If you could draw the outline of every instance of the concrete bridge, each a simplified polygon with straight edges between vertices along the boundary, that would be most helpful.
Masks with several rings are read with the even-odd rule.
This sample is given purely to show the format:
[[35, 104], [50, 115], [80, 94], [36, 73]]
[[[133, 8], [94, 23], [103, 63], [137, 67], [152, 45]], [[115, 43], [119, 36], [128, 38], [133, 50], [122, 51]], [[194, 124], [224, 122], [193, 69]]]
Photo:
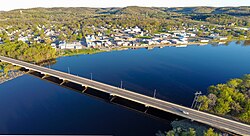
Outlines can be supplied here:
[[[41, 73], [44, 77], [51, 76], [62, 80], [62, 85], [64, 81], [68, 81], [82, 86], [86, 88], [81, 91], [85, 91], [87, 87], [95, 89], [109, 94], [113, 97], [118, 97], [138, 103], [142, 104], [146, 107], [150, 107], [164, 111], [170, 113], [195, 121], [217, 128], [227, 131], [235, 133], [241, 135], [250, 135], [250, 125], [249, 125], [228, 119], [207, 113], [189, 108], [169, 102], [165, 101], [155, 98], [144, 95], [131, 91], [116, 87], [103, 83], [92, 80], [74, 75], [63, 72], [36, 65], [10, 58], [6, 57], [0, 56], [0, 61], [9, 63], [18, 66], [25, 68], [25, 69]], [[190, 113], [188, 114], [184, 114], [183, 110], [184, 111]]]

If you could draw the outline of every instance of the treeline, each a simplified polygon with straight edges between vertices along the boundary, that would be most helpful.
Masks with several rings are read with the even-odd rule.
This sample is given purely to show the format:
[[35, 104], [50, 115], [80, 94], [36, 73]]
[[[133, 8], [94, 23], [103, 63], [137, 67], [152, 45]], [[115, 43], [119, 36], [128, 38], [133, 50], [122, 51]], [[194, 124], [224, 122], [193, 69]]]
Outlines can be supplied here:
[[233, 16], [221, 14], [217, 15], [218, 14], [214, 15], [210, 16], [212, 17], [207, 17], [206, 20], [207, 21], [214, 24], [225, 25], [231, 25], [233, 24], [235, 26], [246, 26], [250, 27], [250, 21], [246, 19], [243, 17], [241, 18]]
[[12, 58], [29, 62], [34, 62], [36, 63], [41, 62], [47, 60], [56, 58], [56, 50], [47, 45], [41, 44], [36, 43], [28, 45], [27, 43], [21, 42], [7, 42], [9, 43], [2, 44], [0, 47], [0, 55], [3, 56], [11, 57]]
[[250, 123], [250, 74], [246, 75], [241, 78], [237, 78], [229, 80], [227, 83], [223, 84], [219, 84], [215, 86], [213, 85], [208, 88], [209, 93], [207, 96], [205, 95], [199, 97], [197, 101], [201, 103], [200, 110], [201, 110], [220, 115], [228, 115], [234, 118], [235, 119], [240, 120], [247, 123]]
[[[189, 130], [183, 129], [179, 127], [178, 128], [174, 128], [174, 129], [167, 132], [159, 132], [155, 135], [158, 136], [198, 136], [196, 132], [193, 128], [189, 128]], [[211, 128], [207, 129], [209, 130], [203, 132], [202, 136], [221, 136], [221, 134], [214, 132], [215, 131]], [[201, 136], [200, 134], [199, 136]]]

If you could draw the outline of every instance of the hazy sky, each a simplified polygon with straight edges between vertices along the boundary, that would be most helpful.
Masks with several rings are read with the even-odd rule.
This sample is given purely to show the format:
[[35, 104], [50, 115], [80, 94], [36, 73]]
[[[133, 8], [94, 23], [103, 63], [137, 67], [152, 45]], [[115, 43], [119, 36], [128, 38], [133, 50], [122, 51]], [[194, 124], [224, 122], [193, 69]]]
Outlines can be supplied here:
[[44, 7], [117, 7], [134, 6], [138, 6], [157, 7], [174, 7], [195, 6], [216, 6], [214, 7], [223, 6], [250, 6], [250, 0], [0, 0], [0, 10], [9, 10], [23, 8]]

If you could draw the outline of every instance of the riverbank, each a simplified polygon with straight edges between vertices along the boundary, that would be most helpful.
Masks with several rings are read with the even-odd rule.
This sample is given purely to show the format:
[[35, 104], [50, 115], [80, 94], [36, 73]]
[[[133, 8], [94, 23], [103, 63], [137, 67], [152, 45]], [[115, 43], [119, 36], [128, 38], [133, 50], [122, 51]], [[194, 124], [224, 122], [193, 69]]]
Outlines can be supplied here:
[[228, 135], [228, 133], [218, 129], [213, 129], [209, 126], [192, 121], [188, 119], [184, 119], [179, 121], [177, 120], [176, 120], [172, 122], [171, 121], [171, 125], [173, 129], [167, 132], [157, 131], [159, 132], [155, 134], [158, 136], [173, 135], [191, 135], [204, 136], [206, 132], [207, 133], [214, 135]]
[[133, 46], [124, 46], [109, 48], [95, 49], [91, 48], [76, 50], [57, 50], [58, 54], [58, 57], [69, 56], [81, 55], [88, 54], [94, 54], [106, 52], [116, 51], [132, 49], [138, 49], [145, 48], [147, 49], [160, 48], [173, 46], [178, 47], [184, 47], [188, 45], [198, 45], [199, 43], [190, 42], [190, 43], [184, 45], [176, 44], [167, 44], [153, 45], [149, 45]]
[[165, 44], [149, 45], [145, 44], [140, 46], [119, 46], [111, 48], [105, 48], [97, 49], [99, 48], [93, 49], [95, 48], [89, 48], [77, 50], [57, 50], [58, 54], [58, 57], [68, 56], [72, 56], [86, 54], [93, 54], [105, 52], [118, 51], [123, 50], [134, 49], [138, 49], [145, 48], [150, 50], [151, 49], [156, 48], [173, 47], [186, 47], [190, 45], [195, 45], [202, 46], [210, 44], [214, 45], [215, 44], [219, 44], [217, 45], [223, 44], [230, 43], [228, 42], [236, 41], [235, 38], [234, 40], [230, 40], [218, 41], [214, 40], [206, 43], [202, 42], [190, 42], [186, 44]]
[[105, 50], [95, 49], [82, 49], [78, 50], [57, 50], [58, 54], [58, 57], [67, 56], [71, 56], [85, 54], [94, 54], [98, 53], [105, 52]]

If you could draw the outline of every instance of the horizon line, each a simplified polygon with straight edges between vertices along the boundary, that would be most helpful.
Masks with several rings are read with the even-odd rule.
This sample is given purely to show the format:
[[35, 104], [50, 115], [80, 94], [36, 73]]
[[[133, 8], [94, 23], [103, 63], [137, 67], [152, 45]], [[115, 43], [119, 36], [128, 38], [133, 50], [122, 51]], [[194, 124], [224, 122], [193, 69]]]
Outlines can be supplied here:
[[142, 6], [132, 5], [130, 6], [124, 6], [118, 7], [120, 6], [114, 7], [116, 6], [108, 7], [96, 7], [88, 6], [90, 7], [86, 6], [87, 7], [79, 6], [73, 6], [65, 7], [61, 6], [49, 7], [36, 7], [22, 8], [18, 8], [6, 10], [0, 10], [0, 11], [9, 12], [7, 11], [22, 10], [27, 10], [31, 9], [44, 8], [48, 9], [57, 8], [119, 8], [134, 7], [140, 7], [155, 8], [183, 8], [194, 7], [192, 8], [199, 7], [209, 7], [213, 8], [228, 7], [250, 7], [250, 5], [244, 6], [246, 5], [242, 6], [244, 5], [238, 6], [240, 5], [234, 6], [173, 6], [167, 7], [161, 6], [163, 7], [157, 6]]

